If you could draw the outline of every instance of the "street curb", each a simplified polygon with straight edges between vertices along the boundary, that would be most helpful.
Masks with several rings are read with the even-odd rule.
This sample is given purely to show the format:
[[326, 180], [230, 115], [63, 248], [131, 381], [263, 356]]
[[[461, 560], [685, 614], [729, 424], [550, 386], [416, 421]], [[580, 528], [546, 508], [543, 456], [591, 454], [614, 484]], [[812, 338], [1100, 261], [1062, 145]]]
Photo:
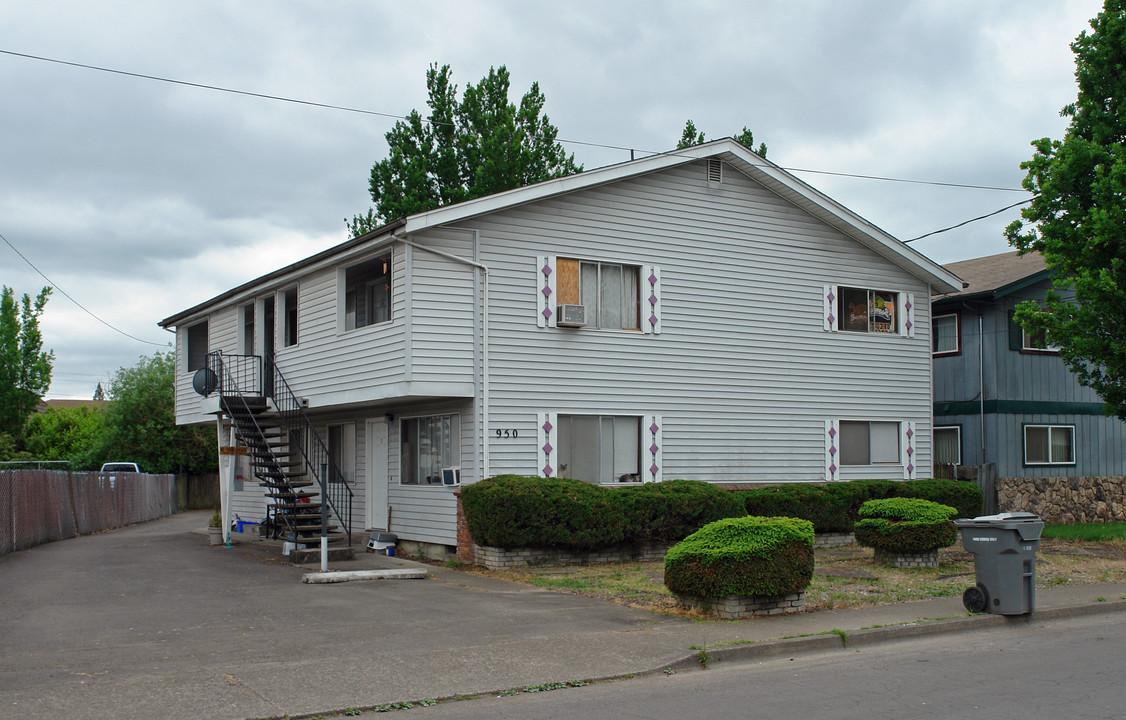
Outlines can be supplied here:
[[708, 648], [686, 656], [680, 660], [640, 674], [654, 674], [669, 670], [676, 671], [708, 668], [717, 663], [762, 660], [813, 652], [871, 647], [901, 640], [1015, 624], [1116, 612], [1126, 612], [1126, 599], [1038, 610], [1028, 615], [1010, 616], [985, 614], [929, 621], [925, 620], [889, 626], [854, 630], [829, 631], [809, 636], [750, 642], [738, 645]]
[[430, 575], [426, 570], [412, 569], [384, 569], [382, 570], [338, 571], [306, 573], [302, 578], [302, 583], [315, 584], [326, 584], [365, 580], [416, 579], [425, 579]]

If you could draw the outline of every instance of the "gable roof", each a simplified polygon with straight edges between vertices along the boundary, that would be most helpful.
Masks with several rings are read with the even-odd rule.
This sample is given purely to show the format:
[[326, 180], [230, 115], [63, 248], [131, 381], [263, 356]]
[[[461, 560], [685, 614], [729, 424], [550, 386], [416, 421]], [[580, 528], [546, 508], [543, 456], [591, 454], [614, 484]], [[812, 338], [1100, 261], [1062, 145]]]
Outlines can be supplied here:
[[946, 264], [944, 267], [962, 278], [967, 285], [960, 290], [934, 296], [935, 301], [956, 298], [960, 300], [990, 298], [999, 298], [1045, 279], [1051, 275], [1042, 256], [1036, 251], [1023, 256], [1015, 251]]
[[262, 285], [281, 282], [288, 276], [364, 245], [376, 245], [405, 235], [581, 190], [587, 189], [709, 158], [718, 158], [754, 181], [929, 284], [935, 292], [953, 292], [962, 286], [956, 275], [789, 173], [729, 137], [706, 143], [607, 166], [498, 193], [408, 216], [286, 267], [248, 282], [196, 306], [162, 320], [158, 325], [167, 328], [199, 314], [210, 306], [234, 298]]

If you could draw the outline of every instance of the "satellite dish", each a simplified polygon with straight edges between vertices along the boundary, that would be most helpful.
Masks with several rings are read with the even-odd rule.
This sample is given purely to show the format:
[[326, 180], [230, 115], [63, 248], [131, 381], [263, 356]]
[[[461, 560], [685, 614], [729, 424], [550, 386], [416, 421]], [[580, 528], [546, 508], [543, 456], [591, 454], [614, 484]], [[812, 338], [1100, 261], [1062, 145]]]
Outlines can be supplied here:
[[212, 369], [204, 367], [197, 370], [193, 377], [192, 384], [194, 390], [202, 396], [206, 397], [215, 391], [219, 387], [218, 377]]

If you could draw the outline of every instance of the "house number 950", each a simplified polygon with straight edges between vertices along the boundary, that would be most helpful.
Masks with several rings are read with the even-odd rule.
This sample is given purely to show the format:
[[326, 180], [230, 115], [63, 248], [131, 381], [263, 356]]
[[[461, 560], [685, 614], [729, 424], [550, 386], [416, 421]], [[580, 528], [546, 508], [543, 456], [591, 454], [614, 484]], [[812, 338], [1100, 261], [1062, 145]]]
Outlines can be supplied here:
[[502, 439], [513, 439], [518, 437], [518, 430], [514, 429], [498, 429], [494, 431], [496, 437]]

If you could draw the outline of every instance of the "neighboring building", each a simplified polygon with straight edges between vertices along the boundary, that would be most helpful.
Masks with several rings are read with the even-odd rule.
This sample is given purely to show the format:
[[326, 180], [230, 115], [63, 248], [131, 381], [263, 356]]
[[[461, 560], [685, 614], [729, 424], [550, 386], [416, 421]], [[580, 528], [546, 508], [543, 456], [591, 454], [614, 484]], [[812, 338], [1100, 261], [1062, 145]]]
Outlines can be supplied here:
[[[288, 434], [294, 446], [310, 448], [322, 437], [325, 457], [304, 464], [353, 491], [353, 527], [394, 531], [402, 539], [450, 546], [456, 544], [456, 497], [444, 481], [470, 483], [499, 473], [562, 476], [609, 484], [688, 478], [725, 483], [927, 477], [931, 471], [930, 295], [960, 288], [959, 278], [771, 163], [726, 139], [513, 190], [408, 217], [238, 287], [160, 322], [177, 335], [177, 422], [216, 423], [216, 412], [265, 418], [282, 405], [300, 408], [312, 428], [263, 429], [263, 447]], [[266, 501], [245, 464], [232, 506], [244, 519], [261, 517]], [[256, 381], [263, 353], [273, 358], [278, 372]], [[222, 401], [193, 393], [193, 378], [207, 391], [219, 384]], [[257, 394], [283, 393], [291, 388], [293, 399], [258, 402]], [[237, 407], [227, 395], [239, 384], [251, 388]], [[265, 473], [281, 477], [284, 458]], [[286, 490], [285, 507], [297, 507], [293, 491]]]
[[1000, 478], [1121, 476], [1126, 474], [1126, 424], [1104, 413], [1104, 404], [1092, 389], [1081, 386], [1043, 336], [1030, 335], [1012, 320], [1015, 306], [1024, 300], [1042, 301], [1051, 285], [1051, 273], [1038, 253], [1021, 256], [1012, 252], [945, 265], [946, 269], [962, 278], [968, 286], [956, 293], [937, 293], [932, 299], [933, 318], [935, 462], [974, 465], [993, 463]]

